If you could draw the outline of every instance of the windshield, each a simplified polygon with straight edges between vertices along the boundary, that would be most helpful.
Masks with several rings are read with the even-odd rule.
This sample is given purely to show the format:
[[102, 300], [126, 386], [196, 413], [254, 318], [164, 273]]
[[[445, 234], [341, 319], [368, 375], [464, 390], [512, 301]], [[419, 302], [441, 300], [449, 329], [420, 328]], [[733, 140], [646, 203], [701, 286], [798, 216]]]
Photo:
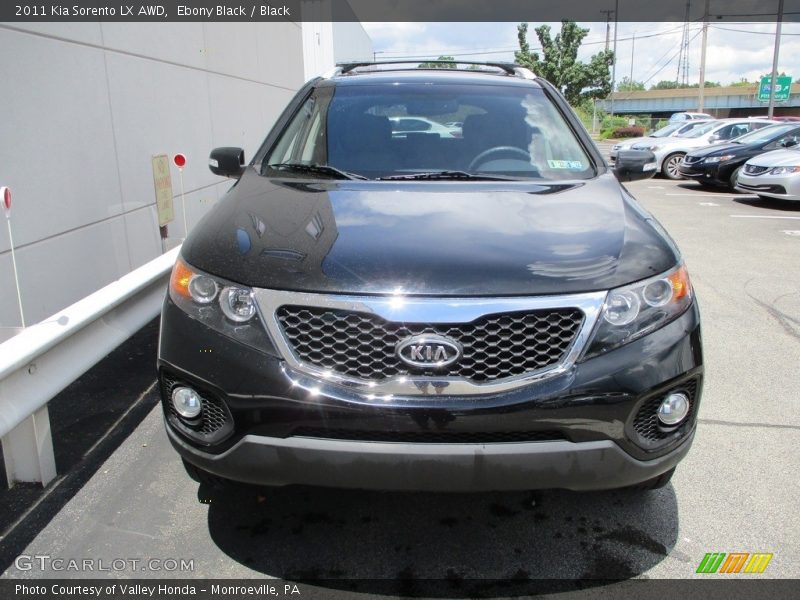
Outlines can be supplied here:
[[[285, 128], [263, 162], [263, 173], [291, 175], [291, 165], [314, 165], [314, 175], [322, 175], [321, 167], [332, 167], [344, 173], [375, 179], [390, 177], [439, 174], [440, 178], [480, 176], [495, 178], [560, 180], [589, 178], [595, 175], [593, 164], [561, 115], [540, 88], [500, 85], [470, 85], [446, 83], [402, 83], [397, 85], [358, 85], [324, 86], [316, 88]], [[294, 170], [297, 176], [308, 176], [313, 172], [307, 168]]]
[[755, 144], [766, 143], [787, 134], [800, 129], [797, 124], [791, 124], [787, 125], [775, 125], [766, 127], [743, 135], [735, 139], [736, 143], [747, 144]]
[[719, 127], [722, 123], [718, 121], [711, 121], [690, 131], [686, 133], [681, 135], [680, 137], [691, 138], [697, 138], [702, 136], [709, 132], [717, 127]]
[[682, 123], [673, 123], [662, 128], [650, 134], [650, 137], [654, 137], [658, 138], [662, 137], [666, 137], [670, 135], [684, 126]]

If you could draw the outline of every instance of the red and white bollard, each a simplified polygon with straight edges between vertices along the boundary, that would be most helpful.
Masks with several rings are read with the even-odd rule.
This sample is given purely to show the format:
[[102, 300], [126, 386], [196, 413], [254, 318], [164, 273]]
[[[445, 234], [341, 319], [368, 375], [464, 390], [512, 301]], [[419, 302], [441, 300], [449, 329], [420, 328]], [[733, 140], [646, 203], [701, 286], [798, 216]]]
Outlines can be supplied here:
[[18, 272], [15, 253], [11, 223], [11, 208], [12, 204], [10, 188], [4, 186], [0, 188], [0, 198], [2, 202], [6, 218], [10, 247], [14, 277], [21, 323], [22, 328], [26, 327], [20, 289]]

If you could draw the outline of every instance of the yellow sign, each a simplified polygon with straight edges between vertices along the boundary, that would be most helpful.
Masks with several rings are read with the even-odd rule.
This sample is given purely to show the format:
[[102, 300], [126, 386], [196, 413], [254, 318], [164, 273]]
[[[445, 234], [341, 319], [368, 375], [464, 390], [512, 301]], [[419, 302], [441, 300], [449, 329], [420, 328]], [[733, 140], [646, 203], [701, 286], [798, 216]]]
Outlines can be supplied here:
[[173, 200], [173, 190], [172, 186], [169, 159], [167, 155], [163, 154], [152, 157], [152, 166], [154, 182], [159, 223], [162, 227], [174, 219]]

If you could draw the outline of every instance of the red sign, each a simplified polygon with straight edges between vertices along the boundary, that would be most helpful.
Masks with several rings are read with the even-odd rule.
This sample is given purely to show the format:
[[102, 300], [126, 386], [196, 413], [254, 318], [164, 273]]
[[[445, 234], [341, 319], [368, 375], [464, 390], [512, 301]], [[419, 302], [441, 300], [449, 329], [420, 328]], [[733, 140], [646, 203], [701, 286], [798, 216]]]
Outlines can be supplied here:
[[173, 160], [174, 164], [180, 169], [184, 167], [186, 163], [186, 158], [184, 154], [179, 153], [175, 155], [174, 154]]
[[11, 207], [11, 192], [10, 188], [6, 187], [0, 187], [0, 193], [2, 196], [3, 205], [6, 211], [10, 211]]

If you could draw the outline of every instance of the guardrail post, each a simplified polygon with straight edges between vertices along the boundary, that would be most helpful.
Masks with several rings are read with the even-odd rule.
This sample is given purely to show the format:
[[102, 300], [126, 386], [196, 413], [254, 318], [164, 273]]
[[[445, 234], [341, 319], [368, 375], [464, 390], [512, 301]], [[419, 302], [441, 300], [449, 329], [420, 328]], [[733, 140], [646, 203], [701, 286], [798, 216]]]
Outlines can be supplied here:
[[2, 440], [3, 454], [9, 489], [17, 482], [41, 482], [44, 487], [56, 477], [56, 470], [51, 431], [47, 405], [44, 405], [9, 432]]

